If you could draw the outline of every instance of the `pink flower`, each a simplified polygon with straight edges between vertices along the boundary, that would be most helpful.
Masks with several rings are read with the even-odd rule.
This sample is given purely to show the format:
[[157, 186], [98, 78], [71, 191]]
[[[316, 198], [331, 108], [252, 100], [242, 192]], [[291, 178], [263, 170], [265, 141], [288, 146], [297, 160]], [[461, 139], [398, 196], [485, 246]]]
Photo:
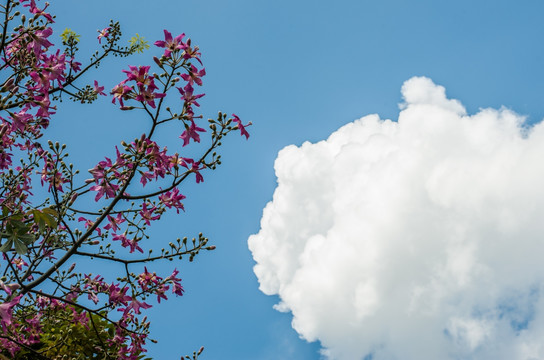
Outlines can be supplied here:
[[71, 68], [74, 72], [77, 72], [81, 70], [81, 63], [74, 60], [74, 58], [72, 58], [69, 62], [69, 64]]
[[168, 163], [168, 167], [171, 168], [173, 167], [176, 168], [180, 165], [184, 166], [185, 162], [183, 157], [180, 157], [178, 153], [176, 153], [169, 158]]
[[12, 312], [13, 307], [19, 304], [20, 299], [23, 295], [19, 295], [15, 297], [15, 298], [8, 302], [1, 304], [0, 305], [0, 319], [4, 325], [10, 325], [12, 321]]
[[56, 80], [58, 82], [58, 86], [62, 87], [62, 83], [65, 79], [64, 74], [66, 67], [66, 55], [57, 50], [55, 54], [52, 54], [48, 56], [42, 54], [43, 63], [41, 66], [42, 71], [42, 75], [47, 78], [51, 82]]
[[109, 302], [113, 304], [118, 304], [127, 305], [129, 301], [133, 300], [132, 299], [132, 298], [126, 294], [128, 287], [123, 287], [125, 288], [120, 289], [118, 285], [114, 285], [113, 283], [109, 286], [108, 290], [109, 296]]
[[142, 290], [146, 291], [151, 287], [158, 285], [161, 279], [154, 273], [152, 273], [148, 272], [147, 267], [144, 267], [144, 273], [140, 274], [138, 277], [138, 282]]
[[43, 11], [50, 5], [47, 2], [46, 5], [43, 9], [38, 9], [34, 0], [30, 0], [30, 4], [26, 4], [22, 6], [27, 7], [29, 7], [29, 10], [32, 14], [40, 16], [44, 16], [50, 23], [54, 23], [54, 21], [51, 15]]
[[173, 273], [164, 280], [166, 281], [170, 281], [173, 285], [173, 293], [174, 293], [179, 296], [182, 296], [184, 291], [183, 287], [181, 285], [181, 279], [176, 277], [179, 272], [177, 269], [174, 269]]
[[107, 27], [101, 30], [97, 30], [97, 31], [99, 34], [97, 38], [100, 44], [102, 38], [108, 38], [109, 34], [110, 27]]
[[129, 245], [129, 241], [126, 236], [126, 234], [114, 234], [112, 240], [115, 241], [121, 241], [121, 245], [124, 247], [128, 247]]
[[171, 33], [164, 29], [165, 41], [160, 40], [153, 43], [158, 47], [165, 48], [165, 52], [164, 52], [163, 56], [167, 58], [171, 56], [171, 53], [177, 50], [184, 50], [187, 46], [182, 40], [185, 34], [179, 35], [173, 39]]
[[107, 168], [111, 168], [113, 166], [112, 162], [110, 158], [106, 157], [105, 160], [100, 161], [95, 167], [89, 170], [88, 171], [92, 174], [95, 181], [97, 183], [104, 180], [104, 178], [106, 175]]
[[186, 47], [184, 50], [183, 58], [187, 60], [194, 58], [202, 65], [202, 62], [200, 58], [201, 54], [198, 50], [200, 50], [199, 49], [198, 45], [193, 48], [191, 48], [191, 39], [187, 39], [187, 42]]
[[99, 86], [97, 81], [95, 79], [94, 81], [94, 90], [97, 95], [101, 95], [106, 96], [106, 93], [103, 92], [104, 88], [104, 86]]
[[133, 309], [136, 314], [140, 314], [140, 308], [147, 309], [152, 307], [152, 306], [144, 302], [141, 302], [135, 299], [132, 299], [132, 301], [123, 312], [127, 313], [131, 310], [129, 309]]
[[121, 235], [115, 234], [112, 239], [114, 241], [121, 241], [121, 244], [124, 248], [129, 247], [130, 249], [129, 253], [133, 253], [136, 249], [137, 250], [142, 253], [143, 253], [143, 249], [138, 245], [138, 239], [134, 239], [130, 240], [126, 237], [126, 233]]
[[50, 27], [43, 30], [36, 30], [31, 36], [32, 40], [27, 46], [27, 50], [32, 50], [37, 57], [41, 55], [42, 51], [42, 47], [46, 49], [54, 45], [47, 39], [54, 32]]
[[191, 125], [189, 126], [186, 125], [186, 129], [180, 136], [181, 139], [183, 139], [183, 146], [185, 146], [189, 144], [191, 138], [196, 142], [200, 142], [200, 137], [198, 133], [199, 132], [205, 132], [206, 130], [202, 128], [196, 126], [193, 120], [191, 120]]
[[20, 288], [20, 285], [16, 283], [7, 284], [7, 285], [2, 281], [0, 279], [0, 288], [5, 291], [8, 295], [12, 295], [12, 291]]
[[83, 325], [88, 331], [89, 329], [88, 323], [89, 319], [86, 312], [87, 311], [81, 311], [79, 314], [73, 307], [72, 310], [72, 323], [77, 324]]
[[196, 102], [196, 100], [206, 95], [204, 94], [193, 95], [194, 90], [190, 83], [187, 83], [185, 87], [183, 88], [177, 87], [178, 90], [182, 96], [183, 97], [181, 99], [185, 102], [186, 106], [190, 106], [193, 104], [198, 107], [200, 106], [198, 102]]
[[123, 100], [127, 100], [131, 97], [129, 95], [132, 90], [132, 88], [128, 86], [122, 84], [118, 84], [112, 89], [111, 93], [113, 96], [112, 103], [115, 103], [116, 99], [118, 99], [121, 106], [124, 106]]
[[112, 229], [113, 229], [114, 232], [120, 229], [118, 225], [124, 222], [125, 222], [125, 220], [122, 215], [122, 213], [118, 213], [116, 218], [111, 217], [113, 216], [108, 215], [107, 217], [110, 223], [103, 227], [107, 230]]
[[[199, 171], [205, 168], [204, 166], [200, 166], [200, 162], [194, 162], [194, 160], [189, 158], [184, 158], [185, 163], [181, 165], [185, 167], [191, 172], [194, 172], [196, 176], [196, 182], [199, 183], [204, 181], [203, 177], [200, 173]], [[189, 165], [191, 166], [189, 169]]]
[[179, 192], [178, 188], [175, 188], [171, 191], [165, 192], [166, 193], [159, 195], [159, 199], [165, 206], [169, 208], [173, 207], [177, 209], [177, 213], [179, 213], [179, 209], [184, 210], [184, 206], [180, 201], [186, 198], [183, 194], [179, 193]]
[[149, 76], [148, 72], [151, 66], [129, 66], [130, 71], [122, 70], [127, 75], [127, 79], [126, 79], [120, 84], [123, 84], [129, 81], [136, 81], [138, 86], [141, 87], [147, 86], [151, 86], [155, 89], [157, 88], [154, 84], [152, 76]]
[[205, 69], [198, 70], [195, 66], [191, 64], [191, 68], [188, 74], [182, 74], [181, 77], [186, 81], [192, 84], [194, 80], [197, 85], [202, 86], [202, 82], [201, 77], [202, 77], [207, 74], [206, 73]]
[[12, 129], [15, 130], [24, 131], [27, 124], [30, 119], [32, 119], [32, 115], [26, 113], [26, 109], [25, 111], [24, 109], [16, 113], [11, 114], [10, 118], [12, 119]]
[[162, 284], [164, 285], [159, 286], [155, 291], [156, 296], [157, 294], [157, 300], [159, 304], [161, 301], [161, 299], [167, 300], [168, 299], [165, 293], [169, 288], [169, 286]]
[[138, 242], [139, 242], [137, 238], [130, 240], [129, 239], [128, 244], [130, 248], [129, 253], [133, 253], [136, 249], [137, 250], [141, 253], [143, 253], [143, 249], [139, 246]]
[[[104, 281], [104, 278], [97, 274], [92, 280], [89, 274], [84, 275], [85, 280], [85, 284], [84, 288], [88, 289], [88, 299], [92, 301], [96, 304], [99, 302], [98, 293], [102, 293], [106, 291], [108, 287]], [[52, 300], [55, 301], [57, 300]]]
[[[90, 220], [83, 217], [79, 217], [78, 220], [79, 222], [84, 221], [85, 223], [84, 225], [86, 229], [87, 228], [91, 227], [95, 223]], [[98, 227], [94, 230], [97, 231], [98, 235], [101, 236], [101, 229]]]
[[27, 264], [22, 258], [14, 258], [11, 263], [17, 267], [19, 271], [23, 269], [23, 266], [28, 266], [28, 262]]
[[143, 220], [145, 221], [146, 225], [151, 226], [150, 221], [152, 221], [160, 219], [160, 215], [157, 215], [153, 216], [154, 211], [158, 208], [154, 207], [150, 209], [147, 208], [147, 203], [142, 204], [142, 210], [140, 211], [140, 215]]
[[46, 118], [55, 113], [55, 112], [50, 111], [50, 109], [56, 109], [56, 107], [50, 105], [49, 93], [47, 92], [42, 95], [38, 95], [33, 97], [32, 101], [31, 106], [35, 107], [39, 107], [38, 111], [36, 112], [36, 116]]
[[233, 114], [232, 113], [233, 119], [233, 120], [237, 125], [237, 126], [241, 133], [241, 135], [246, 137], [247, 140], [249, 137], [249, 133], [246, 131], [245, 126], [247, 126], [251, 125], [251, 122], [245, 125], [243, 125], [241, 121], [237, 115]]
[[105, 195], [105, 198], [111, 198], [115, 197], [116, 192], [119, 188], [119, 186], [114, 184], [110, 184], [110, 183], [104, 180], [100, 184], [90, 187], [89, 190], [93, 191], [97, 191], [97, 195], [95, 197], [95, 201], [97, 201]]
[[141, 183], [144, 188], [148, 181], [155, 179], [155, 176], [149, 172], [142, 172], [140, 170], [141, 177], [140, 181]]
[[146, 88], [140, 88], [140, 92], [136, 95], [135, 100], [143, 103], [147, 103], [149, 105], [153, 108], [156, 108], [155, 101], [153, 100], [162, 98], [166, 96], [166, 94], [162, 93], [157, 93], [152, 91], [151, 86], [150, 86]]

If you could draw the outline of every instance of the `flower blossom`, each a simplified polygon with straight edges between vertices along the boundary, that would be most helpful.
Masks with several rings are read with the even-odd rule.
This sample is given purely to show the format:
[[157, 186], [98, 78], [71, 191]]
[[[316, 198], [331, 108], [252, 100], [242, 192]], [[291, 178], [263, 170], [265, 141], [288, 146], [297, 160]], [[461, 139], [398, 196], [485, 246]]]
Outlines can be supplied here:
[[106, 179], [99, 184], [93, 186], [88, 189], [92, 191], [97, 191], [97, 195], [95, 197], [95, 201], [97, 201], [105, 195], [105, 198], [111, 198], [115, 197], [116, 192], [119, 188], [119, 186], [118, 185], [109, 183]]
[[113, 229], [114, 232], [120, 229], [118, 225], [124, 222], [125, 222], [125, 220], [122, 213], [118, 213], [116, 217], [115, 218], [109, 215], [107, 217], [109, 224], [105, 225], [104, 228], [104, 229], [108, 230]]
[[42, 30], [37, 30], [29, 36], [33, 39], [28, 43], [27, 48], [28, 52], [32, 51], [38, 58], [44, 51], [44, 50], [54, 45], [47, 38], [52, 35], [53, 31], [52, 28], [49, 27]]
[[97, 37], [99, 43], [101, 43], [102, 38], [108, 38], [109, 34], [110, 27], [107, 27], [101, 30], [97, 30], [97, 32], [100, 34]]
[[173, 273], [164, 280], [173, 283], [173, 293], [174, 293], [179, 296], [182, 296], [184, 291], [183, 287], [181, 285], [181, 279], [176, 277], [179, 272], [177, 269], [174, 269]]
[[21, 257], [13, 259], [11, 263], [16, 266], [18, 270], [22, 270], [23, 268], [23, 266], [28, 266], [28, 262], [27, 264]]
[[118, 88], [130, 81], [136, 81], [136, 89], [130, 87], [128, 88], [136, 93], [134, 99], [145, 105], [146, 103], [153, 108], [157, 107], [154, 100], [162, 98], [167, 94], [155, 92], [158, 88], [154, 82], [154, 77], [148, 74], [150, 66], [129, 66], [130, 71], [124, 69], [123, 72], [127, 75], [127, 79], [123, 80], [114, 90], [116, 95], [120, 93], [122, 94], [117, 96], [120, 100], [125, 92], [125, 88]]
[[184, 210], [184, 205], [180, 201], [186, 198], [183, 194], [179, 193], [179, 192], [178, 188], [174, 188], [172, 191], [168, 191], [164, 193], [159, 196], [159, 200], [168, 208], [175, 207], [177, 212], [179, 215], [179, 209]]
[[157, 273], [152, 273], [148, 272], [147, 267], [144, 267], [144, 273], [140, 274], [138, 277], [138, 283], [142, 289], [142, 290], [146, 291], [150, 288], [148, 287], [153, 287], [159, 284], [162, 279], [155, 274]]
[[132, 308], [136, 314], [140, 314], [140, 308], [147, 309], [151, 308], [152, 306], [144, 302], [141, 302], [135, 299], [132, 299], [132, 302], [125, 308], [127, 309], [119, 309], [117, 310], [123, 311], [126, 313], [128, 313]]
[[24, 131], [27, 124], [32, 118], [32, 115], [26, 113], [26, 110], [23, 109], [17, 113], [12, 113], [10, 117], [12, 120], [12, 129], [15, 130]]
[[121, 245], [125, 248], [129, 247], [130, 248], [129, 252], [132, 253], [136, 250], [137, 250], [142, 253], [143, 253], [143, 249], [139, 246], [137, 237], [131, 240], [129, 240], [126, 236], [126, 234], [115, 234], [112, 239], [114, 241], [121, 241]]
[[182, 40], [185, 35], [184, 33], [173, 38], [171, 33], [164, 29], [165, 41], [160, 40], [153, 43], [158, 47], [165, 48], [165, 52], [164, 52], [163, 56], [167, 58], [171, 56], [171, 53], [177, 50], [182, 50], [188, 47]]
[[148, 226], [151, 226], [150, 221], [152, 221], [160, 219], [160, 215], [157, 215], [153, 216], [154, 211], [158, 208], [153, 206], [150, 210], [147, 207], [148, 203], [143, 203], [142, 208], [142, 209], [139, 213], [141, 217]]
[[[192, 159], [188, 158], [184, 158], [185, 163], [181, 165], [185, 167], [191, 172], [194, 172], [196, 177], [196, 182], [199, 183], [204, 181], [203, 177], [200, 173], [199, 171], [205, 168], [205, 166], [201, 166], [200, 162], [196, 162]], [[189, 167], [190, 164], [190, 169]]]
[[202, 86], [203, 82], [202, 83], [201, 77], [205, 76], [206, 72], [204, 68], [200, 70], [198, 70], [195, 66], [191, 64], [191, 66], [190, 70], [188, 74], [181, 74], [181, 77], [186, 81], [192, 84], [194, 81], [197, 85]]
[[94, 81], [94, 90], [97, 95], [101, 95], [106, 96], [106, 93], [103, 92], [104, 88], [104, 86], [99, 86], [98, 82], [95, 79]]
[[199, 132], [205, 132], [206, 130], [197, 126], [193, 120], [191, 120], [191, 125], [189, 126], [186, 125], [186, 130], [179, 136], [183, 141], [183, 146], [185, 146], [189, 144], [191, 137], [195, 142], [199, 143], [200, 141], [200, 137], [198, 133]]
[[29, 12], [35, 15], [40, 16], [44, 16], [50, 23], [54, 23], [52, 16], [44, 11], [49, 5], [47, 2], [46, 5], [43, 9], [38, 9], [36, 5], [35, 0], [30, 0], [29, 4], [22, 5], [25, 7], [29, 7]]
[[10, 301], [2, 304], [0, 304], [0, 319], [2, 324], [6, 325], [10, 325], [12, 321], [12, 319], [13, 307], [19, 304], [20, 299], [23, 295], [18, 295]]
[[123, 84], [118, 84], [111, 90], [111, 94], [113, 95], [112, 103], [116, 104], [115, 103], [116, 99], [119, 100], [120, 106], [124, 106], [123, 100], [127, 100], [131, 97], [129, 95], [132, 90], [130, 87]]
[[119, 286], [112, 283], [109, 287], [107, 293], [108, 291], [109, 297], [109, 302], [116, 305], [118, 304], [127, 305], [129, 301], [133, 300], [130, 296], [126, 295], [126, 293], [129, 288], [127, 287], [119, 288]]
[[201, 105], [195, 100], [197, 100], [202, 97], [206, 95], [204, 94], [193, 95], [194, 90], [191, 84], [192, 83], [187, 83], [185, 87], [184, 88], [178, 87], [177, 88], [180, 93], [183, 97], [181, 99], [185, 102], [185, 106], [189, 107], [193, 105], [193, 104], [198, 107]]
[[[94, 225], [94, 223], [92, 220], [84, 218], [85, 217], [79, 217], [78, 220], [79, 222], [83, 221], [85, 222], [84, 224], [85, 228], [88, 228]], [[95, 230], [98, 234], [100, 237], [101, 235], [101, 231], [100, 227], [96, 227]]]
[[241, 135], [246, 137], [247, 140], [249, 138], [249, 134], [246, 130], [245, 127], [251, 125], [251, 122], [245, 125], [243, 125], [241, 121], [237, 115], [233, 114], [232, 113], [233, 119], [233, 120], [237, 125], [237, 126], [241, 133]]

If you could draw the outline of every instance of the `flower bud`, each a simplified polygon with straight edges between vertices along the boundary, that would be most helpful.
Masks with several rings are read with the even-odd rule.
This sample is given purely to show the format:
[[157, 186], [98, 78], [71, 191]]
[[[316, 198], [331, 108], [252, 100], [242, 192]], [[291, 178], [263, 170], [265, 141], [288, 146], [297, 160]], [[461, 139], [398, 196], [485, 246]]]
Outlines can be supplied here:
[[70, 206], [74, 203], [78, 196], [78, 192], [77, 194], [76, 192], [72, 194], [69, 201], [68, 206]]
[[7, 288], [8, 287], [12, 290], [16, 290], [20, 288], [20, 285], [16, 283], [10, 283], [12, 284], [7, 284]]
[[162, 68], [163, 66], [160, 60], [155, 56], [154, 55], [153, 59], [158, 66]]
[[14, 79], [12, 78], [10, 78], [2, 87], [0, 90], [2, 92], [4, 92], [12, 88], [14, 84]]

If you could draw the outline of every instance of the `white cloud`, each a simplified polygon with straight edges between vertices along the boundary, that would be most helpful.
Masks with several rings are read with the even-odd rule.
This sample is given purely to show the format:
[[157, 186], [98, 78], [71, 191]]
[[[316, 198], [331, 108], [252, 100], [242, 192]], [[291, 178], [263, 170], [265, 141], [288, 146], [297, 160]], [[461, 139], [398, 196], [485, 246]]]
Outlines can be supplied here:
[[260, 232], [249, 239], [249, 247], [256, 262], [255, 271], [263, 293], [280, 295], [281, 303], [275, 307], [281, 311], [292, 311], [294, 329], [308, 341], [320, 340], [326, 358], [343, 360], [364, 359], [432, 359], [544, 359], [544, 158], [544, 124], [539, 124], [529, 129], [523, 128], [524, 118], [507, 109], [486, 109], [469, 116], [460, 102], [446, 98], [445, 89], [426, 78], [417, 77], [409, 80], [401, 87], [404, 99], [398, 121], [382, 120], [376, 115], [366, 116], [337, 130], [326, 141], [286, 147], [279, 154], [275, 164], [278, 185], [272, 200], [264, 209]]

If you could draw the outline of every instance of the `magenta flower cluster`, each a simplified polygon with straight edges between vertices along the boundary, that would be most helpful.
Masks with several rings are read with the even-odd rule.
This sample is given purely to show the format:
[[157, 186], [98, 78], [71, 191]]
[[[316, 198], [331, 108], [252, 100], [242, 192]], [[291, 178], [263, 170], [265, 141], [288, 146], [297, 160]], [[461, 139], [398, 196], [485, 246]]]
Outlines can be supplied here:
[[[176, 36], [164, 29], [164, 40], [155, 41], [155, 46], [164, 50], [161, 56], [153, 58], [158, 75], [147, 65], [129, 66], [121, 80], [107, 93], [96, 79], [92, 84], [81, 86], [81, 75], [90, 71], [111, 54], [127, 56], [138, 50], [138, 44], [127, 47], [118, 46], [119, 24], [113, 23], [99, 31], [95, 40], [104, 50], [85, 65], [76, 60], [78, 36], [69, 31], [63, 33], [63, 49], [57, 49], [52, 41], [54, 17], [33, 0], [10, 0], [4, 8], [4, 29], [14, 17], [17, 7], [29, 18], [2, 40], [0, 66], [6, 75], [0, 85], [0, 178], [2, 185], [0, 203], [2, 229], [0, 267], [4, 275], [0, 283], [0, 354], [14, 357], [21, 352], [39, 348], [47, 321], [62, 313], [63, 320], [97, 333], [106, 347], [100, 350], [108, 357], [112, 355], [119, 359], [140, 359], [149, 335], [149, 322], [144, 314], [152, 305], [168, 299], [169, 294], [182, 296], [184, 292], [176, 267], [168, 276], [160, 276], [145, 264], [187, 256], [192, 260], [200, 250], [213, 250], [202, 233], [190, 244], [186, 238], [170, 244], [157, 255], [144, 255], [149, 246], [147, 229], [167, 211], [175, 210], [178, 214], [185, 209], [180, 185], [188, 178], [202, 184], [204, 171], [212, 170], [221, 163], [216, 151], [224, 137], [234, 129], [248, 139], [247, 126], [234, 114], [230, 117], [220, 113], [217, 119], [208, 120], [212, 142], [205, 146], [201, 156], [187, 157], [159, 145], [154, 138], [156, 129], [164, 123], [173, 123], [178, 129], [179, 149], [200, 143], [204, 132], [203, 116], [196, 113], [204, 94], [194, 90], [203, 85], [202, 79], [206, 74], [199, 49], [183, 34]], [[151, 122], [150, 130], [135, 140], [121, 143], [115, 150], [115, 156], [105, 157], [89, 170], [89, 178], [78, 185], [77, 172], [69, 162], [65, 146], [51, 142], [43, 142], [42, 137], [64, 96], [85, 104], [108, 94], [120, 109], [147, 116]], [[121, 267], [123, 273], [112, 281], [101, 275], [92, 275], [77, 258], [108, 261]], [[98, 316], [115, 327], [113, 337], [97, 330], [92, 317]], [[43, 189], [34, 190], [37, 178]], [[33, 193], [48, 193], [47, 200]], [[167, 99], [172, 89], [176, 97]]]

